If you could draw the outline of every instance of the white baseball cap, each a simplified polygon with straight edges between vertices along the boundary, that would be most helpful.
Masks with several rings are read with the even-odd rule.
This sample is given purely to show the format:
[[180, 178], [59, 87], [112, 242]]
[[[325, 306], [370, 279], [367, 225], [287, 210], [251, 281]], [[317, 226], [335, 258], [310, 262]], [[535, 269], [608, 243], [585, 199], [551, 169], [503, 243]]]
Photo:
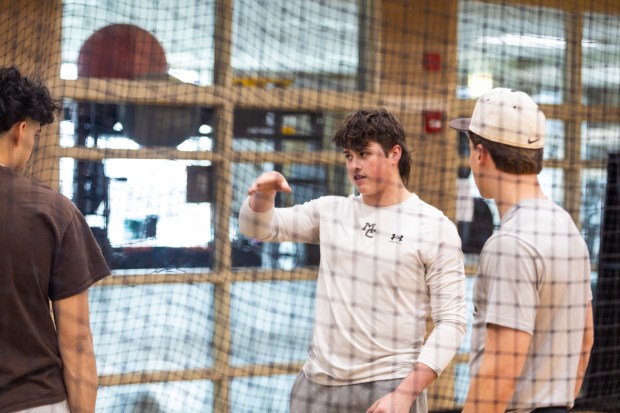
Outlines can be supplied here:
[[523, 92], [504, 88], [495, 88], [480, 96], [477, 101], [471, 118], [461, 118], [450, 121], [449, 126], [454, 129], [464, 131], [471, 131], [488, 140], [516, 147], [534, 149], [543, 148], [545, 132], [545, 116], [538, 106], [529, 95]]

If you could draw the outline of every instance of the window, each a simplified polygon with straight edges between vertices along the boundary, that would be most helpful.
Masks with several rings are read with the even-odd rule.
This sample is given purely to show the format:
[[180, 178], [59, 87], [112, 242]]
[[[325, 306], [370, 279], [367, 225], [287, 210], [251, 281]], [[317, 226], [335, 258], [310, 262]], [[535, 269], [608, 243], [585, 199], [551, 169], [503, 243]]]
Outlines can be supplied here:
[[607, 161], [607, 157], [608, 153], [620, 150], [620, 123], [596, 122], [582, 122], [581, 145], [580, 152], [582, 160], [594, 160]]
[[312, 152], [331, 151], [336, 155], [336, 148], [329, 140], [332, 135], [331, 131], [335, 125], [336, 114], [315, 112], [295, 112], [236, 109], [235, 116], [233, 150], [250, 153], [267, 153], [274, 152], [292, 156], [294, 161], [254, 163], [234, 163], [233, 168], [234, 183], [233, 200], [233, 216], [231, 220], [231, 232], [233, 244], [233, 266], [238, 267], [252, 266], [289, 270], [302, 266], [318, 266], [319, 250], [317, 245], [302, 244], [289, 242], [277, 243], [261, 243], [248, 239], [237, 231], [237, 215], [245, 198], [247, 189], [262, 172], [274, 170], [283, 173], [292, 189], [291, 194], [277, 193], [276, 198], [276, 207], [284, 207], [299, 204], [324, 195], [344, 194], [351, 191], [343, 166], [328, 166], [315, 163], [295, 163], [293, 157]]
[[233, 33], [232, 66], [236, 84], [240, 85], [272, 88], [279, 87], [312, 88], [342, 90], [356, 90], [358, 72], [360, 68], [358, 47], [359, 41], [359, 24], [360, 14], [357, 0], [320, 1], [316, 0], [284, 0], [272, 1], [239, 0], [235, 2], [233, 21]]
[[461, 0], [459, 4], [458, 39], [458, 81], [457, 96], [464, 99], [475, 98], [494, 87], [506, 87], [521, 90], [531, 95], [537, 103], [554, 104], [563, 103], [564, 69], [566, 48], [565, 35], [565, 13], [558, 9], [507, 4], [495, 4], [474, 0]]
[[[195, 198], [195, 190], [211, 190], [213, 172], [210, 161], [202, 160], [130, 159], [140, 149], [157, 148], [171, 153], [209, 151], [213, 149], [212, 111], [208, 108], [193, 106], [174, 106], [139, 104], [110, 104], [65, 100], [64, 120], [60, 124], [60, 145], [64, 147], [82, 147], [113, 151], [120, 158], [95, 160], [63, 158], [61, 162], [61, 191], [72, 200], [86, 217], [98, 239], [112, 269], [210, 267], [213, 249], [212, 208], [209, 197]], [[194, 173], [200, 166], [207, 180], [196, 189], [191, 184]]]
[[186, 83], [208, 85], [213, 83], [215, 0], [180, 0], [172, 2], [157, 0], [110, 0], [103, 2], [96, 0], [67, 0], [63, 2], [62, 34], [62, 53], [61, 78], [70, 79], [89, 76], [134, 79], [176, 79]]
[[582, 62], [583, 103], [589, 105], [619, 106], [620, 104], [620, 58], [620, 45], [617, 40], [620, 36], [620, 23], [618, 16], [587, 12], [583, 14]]

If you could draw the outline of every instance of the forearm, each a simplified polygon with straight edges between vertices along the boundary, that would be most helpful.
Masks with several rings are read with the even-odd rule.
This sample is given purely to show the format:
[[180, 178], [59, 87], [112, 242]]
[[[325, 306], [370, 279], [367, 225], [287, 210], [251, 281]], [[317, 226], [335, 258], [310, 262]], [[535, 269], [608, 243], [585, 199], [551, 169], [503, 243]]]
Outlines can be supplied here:
[[530, 334], [526, 332], [492, 324], [487, 324], [487, 331], [485, 343], [485, 350], [482, 356], [482, 364], [471, 381], [463, 413], [503, 413], [511, 399], [518, 379], [524, 366], [531, 338]]
[[61, 343], [61, 357], [63, 361], [63, 377], [68, 397], [68, 401], [72, 413], [93, 413], [95, 410], [98, 380], [92, 339], [89, 335], [78, 338], [74, 343]]
[[437, 373], [431, 368], [423, 363], [417, 362], [409, 374], [400, 384], [395, 391], [405, 396], [410, 399], [412, 403], [419, 395], [426, 388], [438, 377]]
[[492, 367], [483, 365], [477, 375], [471, 380], [467, 397], [462, 413], [504, 413], [507, 405], [511, 398], [514, 389], [515, 383], [514, 379], [504, 376]]
[[89, 319], [88, 289], [78, 294], [58, 301], [53, 301], [53, 307], [57, 331], [59, 353], [63, 363], [63, 377], [70, 407], [72, 413], [94, 413], [96, 400], [98, 379]]
[[430, 291], [431, 313], [434, 327], [423, 347], [417, 361], [424, 363], [439, 374], [444, 370], [455, 356], [463, 341], [467, 327], [467, 312], [465, 278], [463, 264], [463, 256], [460, 249], [460, 240], [453, 224], [446, 219], [442, 226], [439, 230], [443, 238], [439, 243], [437, 254], [431, 265], [427, 267], [426, 281]]
[[420, 394], [437, 376], [433, 369], [421, 363], [415, 363], [412, 370], [409, 374], [399, 385], [394, 391], [385, 395], [373, 403], [365, 413], [402, 413], [409, 412], [414, 401]]
[[579, 361], [574, 395], [576, 399], [579, 394], [590, 358], [591, 350], [594, 343], [594, 332], [592, 308], [592, 305], [590, 301], [586, 310], [586, 320], [582, 342], [581, 352]]
[[589, 362], [590, 353], [589, 351], [586, 353], [582, 353], [580, 357], [576, 379], [574, 395], [575, 400], [579, 395], [583, 382], [585, 375], [586, 369]]
[[444, 321], [435, 325], [431, 333], [423, 347], [417, 361], [423, 363], [431, 368], [438, 376], [445, 369], [455, 356], [463, 341], [466, 329], [464, 322], [457, 321], [451, 322]]

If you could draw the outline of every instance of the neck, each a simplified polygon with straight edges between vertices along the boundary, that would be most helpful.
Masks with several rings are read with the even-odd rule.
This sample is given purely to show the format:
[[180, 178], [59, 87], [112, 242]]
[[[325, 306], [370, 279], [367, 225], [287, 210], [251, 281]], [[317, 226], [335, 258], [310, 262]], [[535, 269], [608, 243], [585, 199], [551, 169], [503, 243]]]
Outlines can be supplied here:
[[366, 195], [362, 194], [363, 202], [367, 205], [375, 207], [387, 207], [399, 204], [410, 198], [411, 194], [401, 181], [398, 184], [390, 186], [384, 190], [371, 195], [367, 194]]
[[515, 175], [502, 173], [498, 178], [493, 197], [495, 201], [501, 218], [514, 205], [522, 201], [530, 199], [545, 199], [547, 198], [541, 189], [538, 180], [537, 175]]
[[0, 166], [5, 167], [11, 169], [13, 168], [13, 161], [15, 152], [15, 148], [12, 144], [11, 136], [8, 131], [4, 135], [0, 135]]

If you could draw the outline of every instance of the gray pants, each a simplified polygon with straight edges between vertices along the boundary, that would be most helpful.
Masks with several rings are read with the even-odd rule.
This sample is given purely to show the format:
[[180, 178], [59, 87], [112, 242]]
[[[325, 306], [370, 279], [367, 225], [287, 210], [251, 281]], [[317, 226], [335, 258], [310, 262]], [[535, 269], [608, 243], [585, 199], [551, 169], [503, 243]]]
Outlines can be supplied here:
[[14, 413], [70, 413], [70, 409], [67, 400], [61, 402], [43, 406], [21, 410]]
[[[294, 383], [291, 394], [290, 407], [291, 413], [364, 413], [376, 401], [383, 396], [395, 390], [403, 379], [398, 379], [339, 386], [325, 386], [313, 383], [305, 377], [304, 373], [300, 371]], [[413, 403], [410, 413], [428, 413], [427, 405], [426, 390]]]

